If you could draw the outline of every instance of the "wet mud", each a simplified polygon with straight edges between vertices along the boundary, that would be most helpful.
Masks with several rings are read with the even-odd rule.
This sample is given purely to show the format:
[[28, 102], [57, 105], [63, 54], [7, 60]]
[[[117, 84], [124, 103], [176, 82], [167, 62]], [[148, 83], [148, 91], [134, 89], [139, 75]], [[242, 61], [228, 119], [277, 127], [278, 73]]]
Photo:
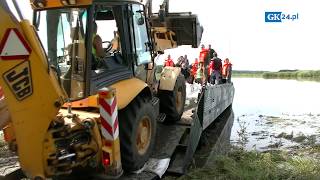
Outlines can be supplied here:
[[234, 124], [231, 139], [231, 143], [238, 146], [243, 146], [245, 150], [250, 150], [265, 151], [277, 149], [290, 151], [296, 149], [296, 147], [300, 147], [300, 148], [318, 145], [320, 142], [320, 118], [318, 114], [307, 114], [295, 115], [283, 114], [280, 116], [252, 115], [242, 115], [238, 116]]

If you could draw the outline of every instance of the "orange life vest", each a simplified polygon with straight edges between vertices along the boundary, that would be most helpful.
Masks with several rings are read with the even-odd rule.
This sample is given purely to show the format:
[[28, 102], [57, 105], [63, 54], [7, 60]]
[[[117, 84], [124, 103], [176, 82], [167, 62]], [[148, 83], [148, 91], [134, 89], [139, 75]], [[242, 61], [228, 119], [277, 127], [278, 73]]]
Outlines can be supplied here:
[[204, 61], [206, 57], [208, 54], [209, 50], [204, 48], [203, 50], [202, 48], [199, 56], [199, 62], [205, 63], [204, 62]]
[[214, 63], [211, 59], [208, 69], [208, 75], [211, 75], [213, 71], [214, 67]]
[[225, 63], [223, 66], [222, 70], [222, 74], [225, 78], [227, 76], [229, 68], [230, 68], [232, 64], [229, 62], [230, 63]]
[[191, 72], [193, 76], [195, 76], [197, 72], [198, 66], [198, 62], [194, 62], [196, 63], [193, 63], [192, 67], [192, 71]]
[[164, 67], [168, 66], [173, 67], [174, 67], [174, 63], [172, 59], [166, 59], [165, 62]]

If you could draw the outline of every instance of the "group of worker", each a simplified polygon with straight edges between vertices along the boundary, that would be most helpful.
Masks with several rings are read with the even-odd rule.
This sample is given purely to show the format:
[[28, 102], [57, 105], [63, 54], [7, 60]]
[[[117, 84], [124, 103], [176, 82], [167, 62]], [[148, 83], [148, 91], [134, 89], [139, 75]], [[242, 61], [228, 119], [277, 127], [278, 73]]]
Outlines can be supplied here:
[[168, 66], [173, 67], [181, 67], [181, 73], [185, 76], [186, 80], [190, 75], [189, 68], [189, 61], [187, 55], [181, 56], [177, 59], [177, 63], [175, 64], [173, 60], [169, 54], [168, 56], [164, 63], [164, 67]]
[[169, 54], [165, 61], [164, 66], [169, 66], [173, 67], [176, 66], [181, 67], [181, 71], [189, 83], [193, 84], [195, 82], [201, 84], [207, 83], [214, 84], [231, 83], [232, 65], [230, 61], [227, 57], [222, 64], [222, 60], [218, 56], [217, 52], [213, 49], [212, 49], [210, 43], [207, 48], [202, 43], [199, 58], [196, 58], [194, 62], [190, 66], [188, 61], [187, 55], [179, 57], [176, 65]]

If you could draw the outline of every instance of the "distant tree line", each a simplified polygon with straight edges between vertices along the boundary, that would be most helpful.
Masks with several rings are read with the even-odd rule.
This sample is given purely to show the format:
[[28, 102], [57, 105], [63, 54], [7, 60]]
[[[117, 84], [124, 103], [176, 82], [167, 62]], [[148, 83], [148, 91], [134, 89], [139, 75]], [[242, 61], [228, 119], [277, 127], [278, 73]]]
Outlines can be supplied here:
[[265, 78], [280, 78], [293, 79], [297, 79], [310, 78], [319, 79], [320, 77], [320, 70], [285, 70], [281, 70], [277, 72], [267, 72], [263, 73], [262, 77]]
[[266, 71], [257, 71], [241, 70], [233, 70], [232, 72], [232, 76], [237, 77], [262, 77], [263, 73], [268, 72]]
[[233, 72], [233, 76], [238, 77], [260, 77], [268, 79], [278, 78], [281, 79], [320, 79], [320, 70], [299, 70], [295, 69], [295, 70], [284, 69], [277, 72], [262, 71], [258, 71], [238, 70], [234, 70]]

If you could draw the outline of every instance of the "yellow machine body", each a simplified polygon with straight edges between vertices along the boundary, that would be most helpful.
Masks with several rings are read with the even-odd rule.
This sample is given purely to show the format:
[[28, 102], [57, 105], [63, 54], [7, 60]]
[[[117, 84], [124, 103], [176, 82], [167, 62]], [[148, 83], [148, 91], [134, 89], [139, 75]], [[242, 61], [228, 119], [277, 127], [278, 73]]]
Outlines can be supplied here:
[[176, 81], [181, 71], [181, 68], [177, 67], [164, 67], [162, 72], [161, 75], [160, 80], [160, 84], [159, 89], [162, 90], [173, 91], [174, 87], [176, 83]]
[[[50, 123], [56, 116], [63, 101], [63, 95], [55, 76], [48, 70], [48, 66], [45, 55], [38, 40], [32, 25], [27, 21], [24, 20], [19, 22], [4, 8], [0, 8], [0, 19], [2, 26], [0, 30], [0, 38], [2, 39], [8, 28], [14, 28], [21, 33], [23, 37], [32, 50], [28, 58], [22, 59], [18, 59], [6, 60], [0, 59], [0, 74], [1, 72], [0, 85], [2, 86], [7, 104], [8, 109], [10, 113], [15, 134], [16, 140], [19, 145], [18, 152], [20, 164], [24, 172], [33, 176], [38, 176], [42, 177], [44, 174], [43, 155], [43, 142], [45, 135]], [[32, 89], [31, 93], [23, 99], [18, 99], [12, 89], [12, 86], [16, 84], [20, 79], [18, 78], [11, 84], [6, 81], [4, 76], [10, 73], [21, 73], [22, 68], [27, 69], [28, 73], [24, 76], [29, 78], [29, 83], [23, 84], [18, 84], [20, 89], [26, 86], [30, 86]]]
[[[116, 89], [116, 93], [118, 104], [118, 108], [119, 110], [124, 108], [140, 93], [143, 89], [149, 87], [146, 83], [139, 79], [135, 78], [130, 78], [132, 79], [128, 79], [120, 81], [110, 86], [115, 89]], [[73, 108], [77, 108], [94, 107], [98, 108], [98, 104], [97, 99], [98, 95], [92, 95], [94, 96], [89, 96], [88, 98], [81, 100], [72, 102], [71, 105]], [[67, 103], [63, 106], [67, 107]]]
[[[12, 14], [6, 5], [6, 1], [0, 1], [0, 21], [2, 25], [0, 29], [0, 41], [3, 45], [9, 30], [13, 30], [21, 35], [20, 40], [23, 39], [25, 46], [28, 46], [29, 54], [8, 59], [3, 59], [0, 51], [0, 84], [5, 95], [5, 101], [0, 101], [0, 113], [9, 115], [0, 120], [0, 126], [6, 126], [4, 131], [7, 135], [7, 140], [16, 142], [17, 146], [20, 165], [24, 173], [31, 178], [45, 179], [49, 177], [70, 174], [75, 167], [89, 167], [107, 174], [115, 170], [121, 170], [121, 153], [126, 151], [120, 152], [120, 136], [109, 141], [101, 131], [104, 125], [101, 116], [98, 112], [100, 107], [98, 95], [93, 95], [80, 100], [68, 103], [68, 95], [63, 89], [57, 77], [58, 71], [50, 68], [46, 55], [34, 28], [27, 20], [18, 21]], [[138, 97], [147, 92], [148, 100], [155, 110], [150, 115], [154, 120], [159, 115], [159, 101], [152, 102], [152, 88], [155, 93], [158, 89], [172, 91], [181, 70], [173, 67], [165, 67], [161, 76], [159, 88], [153, 77], [153, 66], [150, 70], [151, 62], [147, 66], [143, 67], [147, 75], [146, 79], [147, 83], [137, 78], [133, 78], [116, 81], [109, 87], [115, 90], [116, 106], [119, 110], [123, 110]], [[90, 0], [31, 0], [31, 5], [35, 10], [56, 9], [68, 7], [79, 7], [91, 5], [94, 1]], [[162, 34], [166, 32], [168, 41], [163, 49], [177, 47], [176, 43], [172, 45], [174, 33], [161, 29]], [[106, 153], [110, 156], [110, 166], [104, 165], [102, 160]], [[137, 0], [120, 0], [126, 2], [141, 2]], [[147, 128], [140, 122], [142, 131]], [[112, 130], [111, 137], [117, 132]], [[80, 85], [85, 85], [85, 81], [81, 81]], [[27, 87], [28, 91], [22, 92]], [[92, 112], [86, 112], [89, 108]], [[84, 89], [81, 87], [78, 92]], [[81, 59], [85, 60], [85, 55]], [[127, 128], [131, 130], [135, 128]]]
[[[57, 8], [66, 6], [68, 5], [64, 5], [61, 0], [46, 0], [44, 4], [43, 2], [43, 7], [42, 7], [38, 5], [36, 0], [31, 0], [31, 2], [30, 2], [32, 7], [34, 8], [32, 9], [42, 9]], [[92, 4], [92, 0], [78, 0], [74, 3], [76, 4], [70, 4], [70, 6], [75, 6], [73, 5], [80, 6], [88, 5]]]

